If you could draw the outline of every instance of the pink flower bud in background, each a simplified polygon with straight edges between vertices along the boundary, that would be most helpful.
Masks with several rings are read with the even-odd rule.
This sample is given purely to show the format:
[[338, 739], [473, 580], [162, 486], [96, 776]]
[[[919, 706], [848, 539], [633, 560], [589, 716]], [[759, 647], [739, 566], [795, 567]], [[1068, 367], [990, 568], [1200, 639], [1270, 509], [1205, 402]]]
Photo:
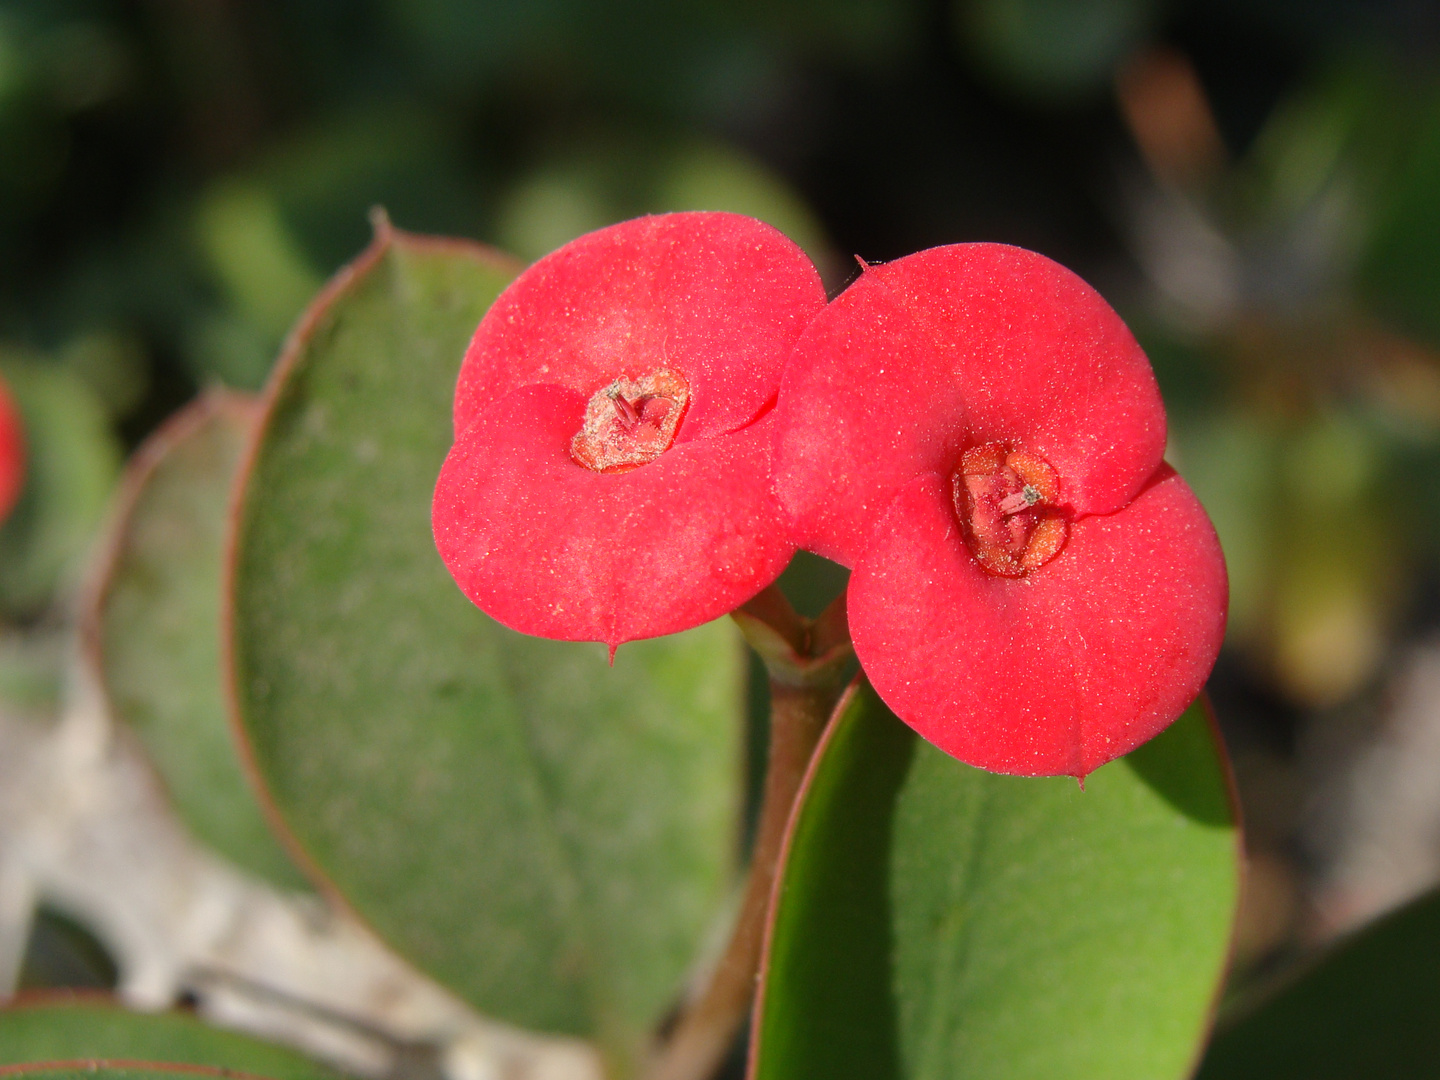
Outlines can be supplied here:
[[26, 459], [26, 450], [23, 426], [19, 411], [5, 383], [0, 380], [0, 522], [7, 518], [17, 503], [24, 486]]

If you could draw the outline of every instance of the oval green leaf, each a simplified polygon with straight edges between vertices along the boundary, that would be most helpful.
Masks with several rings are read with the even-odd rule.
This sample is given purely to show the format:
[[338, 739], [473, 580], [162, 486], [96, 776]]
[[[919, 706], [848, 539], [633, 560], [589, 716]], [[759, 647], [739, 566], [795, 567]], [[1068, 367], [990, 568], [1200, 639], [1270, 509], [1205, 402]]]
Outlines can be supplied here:
[[165, 782], [179, 813], [198, 837], [241, 866], [289, 888], [305, 884], [271, 830], [245, 777], [229, 724], [220, 663], [220, 602], [229, 499], [234, 475], [259, 412], [254, 400], [234, 394], [210, 393], [173, 417], [138, 450], [122, 483], [119, 508], [82, 616], [86, 646], [117, 716], [136, 729]]
[[1069, 778], [1031, 779], [993, 775], [959, 763], [913, 735], [862, 680], [843, 701], [820, 748], [791, 828], [769, 935], [750, 1073], [758, 1080], [821, 1076], [831, 1080], [1013, 1080], [1113, 1078], [1175, 1080], [1186, 1075], [1203, 1039], [1225, 962], [1238, 888], [1237, 837], [1218, 743], [1199, 704], [1151, 743], [1088, 776], [1083, 791]]
[[211, 1077], [223, 1080], [274, 1080], [253, 1073], [208, 1067], [113, 1059], [70, 1059], [0, 1067], [0, 1077], [22, 1076], [36, 1080], [173, 1080], [175, 1076]]
[[144, 1014], [126, 1010], [110, 1000], [96, 997], [69, 999], [45, 996], [0, 1010], [0, 1066], [91, 1059], [160, 1062], [213, 1067], [260, 1074], [279, 1080], [316, 1080], [337, 1075], [332, 1071], [292, 1051], [245, 1036], [206, 1025], [189, 1014], [175, 1013]]
[[0, 1077], [20, 1076], [42, 1080], [173, 1080], [174, 1076], [212, 1077], [224, 1080], [276, 1080], [251, 1073], [211, 1067], [113, 1059], [70, 1059], [0, 1067]]
[[468, 337], [514, 270], [477, 247], [405, 236], [382, 227], [374, 247], [338, 279], [310, 312], [269, 390], [266, 416], [237, 510], [232, 573], [231, 657], [237, 716], [274, 806], [319, 875], [404, 955], [486, 1013], [527, 1027], [598, 1038], [616, 1076], [628, 1073], [676, 992], [731, 881], [741, 779], [742, 670], [738, 640], [727, 624], [621, 648], [612, 670], [601, 646], [542, 641], [505, 630], [465, 601], [435, 552], [429, 514], [433, 485], [450, 443], [453, 386]]
[[1272, 991], [1257, 993], [1221, 1023], [1196, 1080], [1257, 1080], [1292, 1076], [1309, 1080], [1403, 1080], [1440, 1075], [1440, 963], [1440, 892], [1432, 891], [1339, 942], [1302, 972], [1289, 974]]

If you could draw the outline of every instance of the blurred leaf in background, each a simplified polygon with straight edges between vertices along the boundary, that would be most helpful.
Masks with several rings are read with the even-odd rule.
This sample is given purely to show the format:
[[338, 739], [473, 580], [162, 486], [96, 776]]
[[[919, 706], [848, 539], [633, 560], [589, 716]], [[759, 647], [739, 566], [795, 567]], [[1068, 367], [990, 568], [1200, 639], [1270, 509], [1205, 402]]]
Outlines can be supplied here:
[[232, 481], [258, 413], [258, 404], [247, 396], [213, 390], [172, 418], [137, 451], [122, 483], [117, 516], [97, 559], [101, 571], [81, 614], [84, 635], [115, 716], [138, 733], [159, 771], [177, 811], [198, 838], [241, 867], [288, 889], [304, 888], [306, 883], [278, 843], [244, 774], [229, 722], [222, 680], [220, 625], [224, 555]]
[[587, 144], [571, 144], [524, 175], [500, 201], [495, 229], [501, 247], [531, 261], [586, 232], [642, 214], [689, 210], [729, 211], [755, 217], [774, 226], [804, 248], [828, 278], [833, 278], [839, 262], [813, 212], [783, 178], [750, 156], [719, 141], [647, 138], [614, 134]]
[[[1386, 419], [1398, 394], [1384, 389], [1396, 373], [1422, 383], [1440, 378], [1440, 368], [1411, 349], [1402, 373], [1391, 339], [1374, 327], [1380, 310], [1356, 286], [1385, 232], [1378, 212], [1422, 129], [1423, 109], [1392, 106], [1404, 82], [1394, 70], [1355, 53], [1320, 69], [1277, 105], [1245, 154], [1227, 168], [1201, 176], [1166, 167], [1172, 143], [1145, 125], [1169, 91], [1156, 80], [1121, 81], [1120, 96], [1143, 154], [1160, 184], [1159, 200], [1132, 220], [1139, 255], [1159, 293], [1170, 297], [1172, 319], [1144, 324], [1142, 331], [1173, 409], [1175, 458], [1213, 513], [1230, 564], [1232, 592], [1231, 638], [1281, 694], [1305, 707], [1328, 707], [1350, 699], [1373, 681], [1403, 612], [1401, 582], [1429, 541], [1424, 516], [1397, 512], [1390, 462], [1413, 451], [1395, 440], [1400, 427], [1427, 443], [1440, 431], [1428, 418]], [[1209, 276], [1228, 279], [1224, 306], [1185, 312], [1187, 277], [1170, 269], [1219, 258]], [[1218, 249], [1195, 230], [1207, 221]]]
[[57, 365], [11, 353], [0, 357], [0, 372], [11, 389], [24, 420], [28, 451], [26, 482], [16, 509], [0, 529], [0, 609], [13, 618], [32, 618], [40, 614], [57, 590], [73, 585], [104, 513], [119, 462], [119, 453], [102, 403], [81, 377]]
[[984, 72], [1003, 86], [1050, 104], [1074, 103], [1104, 93], [1114, 68], [1158, 26], [1164, 5], [1158, 0], [952, 0], [953, 20], [958, 39]]
[[[1398, 11], [1376, 7], [1369, 23], [1352, 10], [1348, 35], [1295, 69], [1248, 131], [1240, 131], [1224, 97], [1226, 74], [1215, 66], [1244, 60], [1192, 30], [1192, 53], [1148, 45], [1116, 75], [1118, 104], [1149, 176], [1122, 180], [1128, 241], [1149, 286], [1138, 328], [1172, 409], [1171, 454], [1212, 513], [1230, 566], [1232, 603], [1227, 652], [1217, 673], [1220, 712], [1236, 761], [1254, 871], [1241, 930], [1240, 981], [1409, 895], [1434, 877], [1434, 868], [1418, 871], [1414, 852], [1431, 849], [1440, 814], [1422, 795], [1440, 780], [1413, 748], [1428, 745], [1418, 717], [1440, 713], [1415, 697], [1434, 632], [1440, 575], [1440, 487], [1433, 478], [1440, 454], [1440, 368], [1428, 317], [1440, 297], [1426, 235], [1440, 202], [1440, 160], [1430, 153], [1438, 88], [1433, 41], [1417, 31], [1406, 58], [1378, 32]], [[1329, 32], [1338, 8], [1303, 29]], [[1212, 147], [1201, 168], [1185, 154], [1202, 144]], [[1385, 871], [1392, 860], [1404, 860], [1413, 873]]]
[[201, 319], [191, 339], [187, 359], [198, 378], [217, 377], [230, 386], [253, 389], [260, 386], [286, 333], [327, 275], [365, 245], [369, 210], [379, 204], [422, 227], [473, 235], [482, 219], [478, 179], [465, 173], [458, 134], [422, 107], [394, 102], [325, 118], [275, 147], [243, 176], [217, 180], [202, 196], [196, 210], [196, 239], [212, 279], [219, 287], [222, 306]]
[[285, 227], [276, 201], [261, 188], [231, 181], [208, 193], [198, 208], [197, 230], [199, 243], [211, 269], [220, 281], [231, 311], [228, 321], [221, 321], [197, 359], [202, 371], [209, 368], [232, 384], [255, 388], [262, 382], [280, 339], [306, 301], [317, 291], [322, 281]]
[[[1440, 80], [1431, 79], [1415, 96], [1405, 95], [1398, 113], [1408, 122], [1392, 170], [1373, 206], [1373, 227], [1360, 264], [1359, 283], [1363, 297], [1398, 330], [1413, 333], [1431, 347], [1440, 346], [1440, 220], [1440, 108]], [[1395, 108], [1397, 95], [1387, 95], [1381, 108]]]
[[[299, 1054], [208, 1025], [181, 1011], [150, 1014], [129, 1011], [105, 995], [57, 995], [41, 995], [0, 1010], [0, 1066], [14, 1066], [32, 1061], [163, 1061], [273, 1077], [277, 1080], [324, 1080], [337, 1074]], [[162, 1066], [156, 1074], [170, 1072]]]
[[45, 995], [0, 1009], [0, 1066], [31, 1062], [95, 1060], [168, 1062], [212, 1067], [287, 1080], [323, 1080], [338, 1074], [296, 1053], [205, 1024], [193, 1016], [178, 1012], [146, 1014], [129, 1011], [102, 995]]

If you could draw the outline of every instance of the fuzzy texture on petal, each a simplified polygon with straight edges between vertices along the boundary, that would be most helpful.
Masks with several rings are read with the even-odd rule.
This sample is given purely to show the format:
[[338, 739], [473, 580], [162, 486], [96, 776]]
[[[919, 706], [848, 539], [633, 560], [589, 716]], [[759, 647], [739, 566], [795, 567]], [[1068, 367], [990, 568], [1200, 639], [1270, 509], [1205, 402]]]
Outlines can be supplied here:
[[962, 539], [947, 480], [935, 473], [917, 478], [902, 490], [876, 525], [850, 580], [848, 610], [856, 652], [875, 689], [897, 715], [938, 748], [972, 765], [1005, 774], [1082, 776], [1150, 739], [1175, 719], [1199, 693], [1217, 657], [1224, 631], [1227, 585], [1223, 558], [1212, 526], [1196, 497], [1174, 471], [1163, 466], [1130, 504], [1112, 514], [1074, 520], [1064, 548], [1054, 560], [1016, 580], [986, 573]]
[[581, 237], [533, 264], [504, 291], [481, 323], [467, 351], [457, 386], [453, 423], [458, 437], [477, 414], [515, 389], [526, 384], [556, 384], [589, 396], [618, 377], [638, 377], [664, 367], [682, 372], [693, 396], [678, 442], [733, 431], [754, 419], [774, 398], [784, 364], [801, 330], [825, 306], [825, 293], [817, 271], [799, 247], [771, 226], [739, 214], [706, 212], [657, 215], [624, 222]]
[[26, 458], [26, 450], [23, 426], [19, 411], [4, 383], [0, 381], [0, 521], [5, 520], [16, 505], [24, 485]]
[[577, 465], [569, 455], [570, 440], [583, 421], [587, 397], [574, 389], [532, 385], [516, 390], [476, 417], [452, 448], [440, 475], [433, 503], [434, 536], [443, 559], [464, 593], [484, 611], [515, 630], [555, 639], [600, 641], [612, 645], [687, 629], [732, 611], [777, 577], [794, 552], [770, 492], [770, 417], [735, 432], [677, 444], [654, 461], [626, 473], [602, 474]]
[[1121, 320], [1095, 290], [1062, 266], [1033, 252], [998, 244], [964, 244], [932, 249], [870, 268], [807, 327], [786, 369], [776, 409], [776, 490], [801, 546], [853, 567], [874, 524], [899, 489], [924, 472], [952, 473], [966, 447], [999, 440], [1038, 454], [1060, 475], [1059, 503], [1074, 515], [1108, 514], [1125, 505], [1160, 465], [1167, 437], [1163, 406], [1147, 358]]

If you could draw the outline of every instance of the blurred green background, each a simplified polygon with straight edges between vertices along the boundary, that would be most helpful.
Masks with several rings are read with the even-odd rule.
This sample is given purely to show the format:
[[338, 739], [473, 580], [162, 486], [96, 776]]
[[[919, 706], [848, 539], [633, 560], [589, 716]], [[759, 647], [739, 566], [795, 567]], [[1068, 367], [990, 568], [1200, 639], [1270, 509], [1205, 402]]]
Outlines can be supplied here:
[[691, 0], [0, 0], [0, 369], [23, 407], [32, 447], [31, 477], [18, 513], [0, 532], [0, 610], [13, 628], [55, 622], [104, 509], [121, 455], [203, 386], [259, 387], [289, 326], [321, 282], [368, 241], [367, 211], [382, 204], [401, 228], [478, 237], [529, 260], [587, 230], [650, 210], [729, 209], [768, 219], [808, 248], [836, 292], [854, 275], [852, 254], [879, 261], [937, 244], [986, 239], [1025, 245], [1058, 259], [1094, 283], [1128, 319], [1154, 360], [1172, 417], [1171, 459], [1202, 495], [1222, 535], [1234, 587], [1229, 641], [1211, 688], [1233, 752], [1249, 823], [1252, 871], [1241, 945], [1242, 971], [1260, 972], [1433, 883], [1440, 864], [1440, 7], [1409, 0]]

